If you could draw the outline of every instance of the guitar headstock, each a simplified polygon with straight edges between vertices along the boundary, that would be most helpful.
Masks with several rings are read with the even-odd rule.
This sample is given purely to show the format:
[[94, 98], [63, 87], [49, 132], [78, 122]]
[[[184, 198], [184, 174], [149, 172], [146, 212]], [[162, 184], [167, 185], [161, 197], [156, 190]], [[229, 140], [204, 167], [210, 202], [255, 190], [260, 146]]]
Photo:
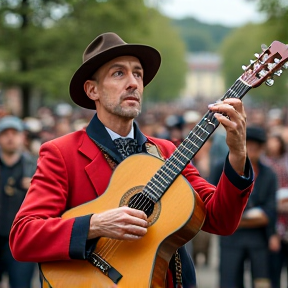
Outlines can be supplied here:
[[250, 65], [246, 67], [247, 66], [241, 66], [245, 71], [241, 76], [242, 81], [248, 85], [254, 88], [260, 86], [264, 81], [268, 86], [272, 86], [274, 83], [273, 75], [281, 76], [282, 72], [282, 68], [288, 69], [288, 45], [282, 43], [278, 41], [273, 41], [271, 45], [267, 48], [265, 44], [261, 46], [263, 52], [259, 55], [260, 54], [255, 53], [256, 60], [250, 60]]

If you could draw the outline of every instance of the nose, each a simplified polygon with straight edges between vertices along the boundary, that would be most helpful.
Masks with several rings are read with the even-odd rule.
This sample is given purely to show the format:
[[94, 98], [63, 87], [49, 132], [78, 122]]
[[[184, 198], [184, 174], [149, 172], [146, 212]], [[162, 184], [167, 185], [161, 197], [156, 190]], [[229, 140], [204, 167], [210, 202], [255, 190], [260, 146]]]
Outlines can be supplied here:
[[131, 73], [133, 72], [129, 73], [129, 76], [127, 82], [127, 88], [125, 89], [130, 90], [136, 90], [138, 88], [139, 84], [133, 73]]

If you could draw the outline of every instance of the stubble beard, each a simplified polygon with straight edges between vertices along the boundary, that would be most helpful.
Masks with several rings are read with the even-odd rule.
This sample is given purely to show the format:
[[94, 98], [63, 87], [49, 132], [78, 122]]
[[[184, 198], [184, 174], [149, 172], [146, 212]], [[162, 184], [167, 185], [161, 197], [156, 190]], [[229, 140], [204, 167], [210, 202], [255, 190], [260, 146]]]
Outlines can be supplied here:
[[[119, 102], [113, 107], [111, 106], [109, 104], [107, 108], [109, 109], [109, 105], [110, 106], [111, 112], [116, 115], [130, 120], [136, 118], [141, 113], [142, 109], [142, 102], [141, 95], [137, 92], [133, 91], [135, 92], [125, 94], [121, 96]], [[126, 107], [122, 107], [121, 104], [122, 103], [124, 102], [126, 97], [130, 97], [128, 96], [136, 96], [139, 100], [139, 105], [137, 106], [135, 105]]]
[[141, 112], [141, 104], [140, 106], [138, 110], [138, 108], [134, 108], [132, 109], [131, 107], [127, 108], [123, 108], [120, 104], [116, 106], [113, 112], [117, 115], [128, 119], [133, 119], [137, 117]]

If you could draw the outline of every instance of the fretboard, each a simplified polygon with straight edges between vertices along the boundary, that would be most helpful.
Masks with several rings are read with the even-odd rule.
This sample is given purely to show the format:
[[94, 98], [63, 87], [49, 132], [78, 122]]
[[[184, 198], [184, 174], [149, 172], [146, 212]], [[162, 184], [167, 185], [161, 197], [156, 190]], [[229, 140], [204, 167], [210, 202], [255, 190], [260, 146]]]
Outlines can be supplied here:
[[[219, 125], [219, 122], [214, 115], [214, 112], [208, 111], [183, 141], [176, 149], [172, 155], [168, 158], [162, 166], [151, 179], [143, 189], [143, 193], [155, 203], [159, 200], [174, 181], [196, 154]], [[247, 85], [239, 78], [228, 90], [225, 94], [219, 101], [222, 101], [228, 98], [237, 98], [242, 99], [245, 94], [251, 89], [251, 86]]]

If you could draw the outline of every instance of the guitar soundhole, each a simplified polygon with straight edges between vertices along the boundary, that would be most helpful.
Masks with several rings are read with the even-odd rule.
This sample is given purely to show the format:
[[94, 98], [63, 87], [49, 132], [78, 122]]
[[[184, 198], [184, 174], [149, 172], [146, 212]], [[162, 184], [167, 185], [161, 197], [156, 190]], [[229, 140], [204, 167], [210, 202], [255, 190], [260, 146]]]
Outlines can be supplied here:
[[122, 197], [119, 204], [120, 207], [125, 205], [145, 212], [148, 218], [148, 225], [150, 226], [154, 224], [156, 222], [160, 215], [161, 209], [161, 202], [160, 200], [155, 203], [151, 201], [148, 197], [143, 194], [142, 192], [145, 186], [141, 185], [140, 186], [136, 186], [129, 189]]
[[134, 208], [140, 210], [142, 210], [147, 216], [148, 218], [151, 214], [152, 215], [154, 208], [154, 202], [152, 201], [142, 193], [138, 193], [136, 194], [130, 198], [128, 205], [130, 208]]

